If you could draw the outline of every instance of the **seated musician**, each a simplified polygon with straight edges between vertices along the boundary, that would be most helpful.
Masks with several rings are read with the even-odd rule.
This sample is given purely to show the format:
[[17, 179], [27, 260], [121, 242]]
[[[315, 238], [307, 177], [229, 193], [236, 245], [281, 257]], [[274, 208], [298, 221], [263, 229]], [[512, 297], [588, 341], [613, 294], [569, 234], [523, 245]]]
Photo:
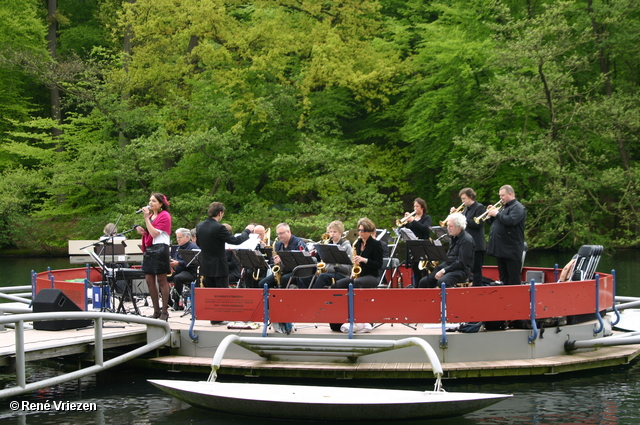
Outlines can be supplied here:
[[189, 288], [190, 283], [196, 279], [198, 275], [198, 266], [196, 261], [187, 267], [187, 263], [182, 256], [179, 250], [197, 250], [198, 246], [191, 240], [191, 231], [185, 228], [178, 228], [175, 233], [179, 246], [170, 262], [173, 273], [166, 279], [174, 284], [175, 291], [171, 291], [172, 303], [175, 310], [181, 309], [179, 301], [185, 285]]
[[[300, 238], [291, 234], [290, 226], [286, 223], [280, 223], [276, 228], [276, 233], [278, 240], [274, 245], [274, 255], [271, 260], [273, 266], [281, 267], [279, 274], [280, 286], [285, 287], [291, 276], [292, 270], [282, 269], [283, 265], [277, 253], [285, 251], [308, 251], [306, 243]], [[271, 288], [278, 286], [277, 280], [273, 273], [259, 281], [259, 287], [263, 287], [265, 283]], [[304, 278], [298, 279], [296, 285], [300, 288], [307, 287], [311, 279]]]
[[[352, 267], [348, 264], [335, 264], [327, 263], [325, 267], [326, 271], [317, 276], [312, 288], [315, 289], [323, 288], [331, 285], [337, 281], [350, 276]], [[329, 239], [327, 243], [332, 244], [339, 245], [340, 249], [345, 250], [350, 259], [352, 259], [352, 251], [350, 242], [342, 237], [344, 233], [344, 224], [340, 221], [337, 220], [330, 223], [327, 227], [327, 232], [329, 236]]]
[[359, 275], [353, 269], [350, 276], [339, 280], [331, 287], [336, 288], [348, 288], [349, 283], [353, 283], [354, 288], [376, 288], [379, 282], [379, 274], [383, 264], [383, 250], [382, 243], [375, 238], [376, 232], [376, 226], [369, 218], [361, 218], [358, 222], [357, 226], [359, 237], [356, 241], [352, 250], [355, 249], [355, 255], [352, 262], [361, 269]]
[[467, 223], [466, 217], [460, 213], [452, 213], [447, 218], [447, 229], [451, 239], [450, 245], [447, 254], [447, 261], [437, 266], [433, 272], [419, 281], [418, 288], [431, 288], [440, 287], [443, 282], [449, 287], [453, 287], [458, 283], [465, 282], [469, 279], [474, 257], [475, 244], [471, 235], [465, 231]]
[[[247, 268], [244, 271], [243, 280], [245, 288], [254, 288], [258, 287], [259, 281], [266, 276], [266, 269], [260, 269], [256, 270]], [[263, 256], [265, 253], [265, 247], [268, 246], [269, 242], [266, 238], [266, 230], [264, 226], [256, 224], [252, 233], [257, 234], [259, 242], [256, 248], [257, 252], [259, 251]]]

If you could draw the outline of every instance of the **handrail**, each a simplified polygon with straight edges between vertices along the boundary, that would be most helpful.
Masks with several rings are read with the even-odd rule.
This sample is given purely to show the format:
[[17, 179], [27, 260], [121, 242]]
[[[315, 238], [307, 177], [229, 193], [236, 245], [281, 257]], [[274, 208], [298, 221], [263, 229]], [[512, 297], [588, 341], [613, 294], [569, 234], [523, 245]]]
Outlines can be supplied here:
[[531, 324], [533, 333], [528, 338], [528, 343], [533, 345], [538, 336], [538, 330], [536, 320], [536, 303], [535, 290], [536, 292], [535, 285], [535, 279], [532, 279], [530, 283], [530, 306], [531, 310], [530, 315]]
[[397, 349], [415, 346], [423, 350], [432, 366], [433, 372], [436, 377], [435, 391], [444, 391], [441, 386], [441, 379], [444, 373], [439, 359], [435, 351], [426, 340], [416, 337], [410, 337], [397, 340], [313, 338], [285, 338], [243, 337], [236, 335], [228, 335], [221, 341], [212, 359], [212, 371], [207, 381], [214, 382], [217, 378], [217, 372], [220, 368], [222, 360], [226, 351], [231, 344], [235, 344], [262, 356], [268, 350], [282, 351], [284, 349], [294, 350], [295, 352], [289, 354], [306, 355], [312, 355], [323, 354], [331, 356], [340, 356], [355, 357], [378, 353]]
[[441, 286], [441, 339], [439, 344], [440, 348], [447, 348], [448, 344], [446, 332], [446, 283], [442, 281]]
[[613, 288], [614, 302], [612, 308], [615, 314], [616, 318], [611, 324], [614, 326], [618, 324], [621, 319], [620, 313], [615, 303], [616, 295], [616, 285], [617, 281], [616, 277], [616, 273], [615, 269], [612, 269], [613, 283]]
[[[138, 356], [163, 346], [170, 340], [171, 329], [167, 322], [143, 317], [101, 312], [51, 312], [47, 313], [36, 313], [18, 314], [7, 316], [0, 316], [0, 326], [10, 323], [15, 323], [16, 371], [17, 386], [0, 390], [0, 399], [27, 393], [39, 389], [59, 384], [93, 374], [128, 361]], [[69, 373], [27, 384], [26, 379], [24, 336], [24, 322], [48, 320], [65, 320], [90, 319], [94, 320], [95, 346], [95, 364]], [[164, 334], [159, 338], [133, 350], [104, 362], [103, 350], [104, 352], [102, 330], [103, 320], [110, 320], [141, 324], [149, 326], [155, 326], [164, 330]]]
[[593, 334], [594, 336], [603, 331], [604, 327], [604, 323], [602, 318], [600, 314], [600, 299], [599, 295], [600, 291], [599, 283], [600, 275], [595, 273], [595, 284], [596, 286], [595, 291], [596, 297], [595, 304], [595, 311], [596, 317], [599, 323], [599, 327], [594, 329]]

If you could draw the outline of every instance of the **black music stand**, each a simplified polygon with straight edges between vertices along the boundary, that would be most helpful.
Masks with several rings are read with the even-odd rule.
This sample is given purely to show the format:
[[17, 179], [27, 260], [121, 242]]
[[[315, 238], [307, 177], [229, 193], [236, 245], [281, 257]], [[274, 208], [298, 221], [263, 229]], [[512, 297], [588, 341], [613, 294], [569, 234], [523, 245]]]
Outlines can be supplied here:
[[[238, 249], [233, 251], [238, 259], [240, 266], [242, 270], [240, 280], [242, 283], [244, 276], [245, 270], [257, 270], [266, 271], [269, 267], [266, 258], [266, 256], [259, 251], [247, 249]], [[242, 286], [238, 283], [237, 288], [239, 288]], [[269, 250], [271, 253], [272, 251], [270, 248]]]
[[407, 246], [416, 261], [437, 261], [446, 262], [447, 258], [447, 254], [442, 244], [436, 244], [430, 240], [416, 240], [414, 241], [407, 241]]
[[324, 262], [328, 264], [344, 264], [351, 265], [352, 261], [349, 257], [346, 251], [340, 249], [340, 246], [333, 244], [316, 244], [315, 248], [319, 255], [319, 258]]
[[309, 277], [313, 274], [313, 278], [309, 286], [311, 287], [315, 278], [315, 273], [310, 273], [309, 276], [297, 276], [298, 273], [305, 274], [302, 272], [306, 269], [317, 269], [316, 260], [306, 251], [283, 251], [277, 253], [280, 258], [283, 268], [283, 270], [291, 270], [291, 277], [288, 282], [286, 288], [288, 288], [292, 277]]
[[202, 250], [178, 249], [177, 253], [178, 252], [186, 263], [184, 268], [192, 266], [193, 265], [199, 265], [199, 262], [198, 257]]
[[439, 226], [433, 226], [435, 227], [431, 227], [431, 231], [435, 234], [437, 238], [436, 241], [442, 241], [449, 242], [450, 240], [447, 229], [443, 227]]
[[[185, 269], [192, 265], [197, 266], [199, 265], [199, 261], [198, 257], [201, 252], [201, 249], [177, 249], [177, 253], [182, 257], [183, 261], [185, 261]], [[191, 309], [193, 304], [193, 299], [188, 307], [186, 304], [186, 298], [184, 298], [184, 293], [187, 289], [190, 293], [190, 284], [188, 285], [184, 285], [183, 290], [183, 294], [179, 294], [177, 295], [182, 296], [185, 301], [185, 307], [183, 313], [180, 317], [183, 317], [191, 313]], [[197, 286], [198, 273], [196, 271], [196, 288]]]

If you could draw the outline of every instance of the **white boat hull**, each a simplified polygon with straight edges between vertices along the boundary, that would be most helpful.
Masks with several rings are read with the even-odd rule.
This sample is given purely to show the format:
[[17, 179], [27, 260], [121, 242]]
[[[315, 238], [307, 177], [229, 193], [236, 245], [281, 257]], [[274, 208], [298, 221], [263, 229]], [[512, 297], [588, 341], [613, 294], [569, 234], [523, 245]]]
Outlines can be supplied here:
[[240, 415], [283, 419], [355, 421], [442, 418], [463, 415], [491, 405], [512, 396], [510, 395], [418, 391], [341, 387], [208, 382], [204, 381], [149, 380], [152, 384], [176, 398], [194, 406]]

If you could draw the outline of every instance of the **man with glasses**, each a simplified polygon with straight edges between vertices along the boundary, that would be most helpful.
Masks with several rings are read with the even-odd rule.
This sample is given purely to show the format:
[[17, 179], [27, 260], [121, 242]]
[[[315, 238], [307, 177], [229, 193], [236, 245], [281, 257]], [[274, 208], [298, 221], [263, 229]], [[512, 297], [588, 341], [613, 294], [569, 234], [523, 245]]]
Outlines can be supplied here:
[[[284, 267], [277, 253], [285, 251], [308, 251], [306, 243], [300, 238], [291, 234], [290, 226], [286, 223], [279, 223], [276, 228], [276, 235], [278, 240], [274, 245], [275, 254], [271, 260], [273, 265]], [[270, 274], [259, 282], [259, 287], [263, 287], [265, 283], [271, 288], [275, 287], [277, 283], [274, 275]], [[289, 279], [290, 279], [292, 270], [281, 269], [281, 281], [285, 286]], [[307, 287], [309, 284], [311, 279], [304, 278], [302, 279], [298, 279], [298, 287]]]
[[180, 228], [175, 231], [178, 244], [178, 248], [170, 261], [170, 265], [173, 272], [166, 280], [174, 283], [174, 291], [171, 291], [171, 299], [174, 310], [181, 310], [182, 308], [179, 303], [180, 297], [183, 292], [184, 285], [188, 285], [197, 278], [197, 261], [188, 266], [180, 253], [180, 250], [199, 250], [198, 246], [191, 240], [191, 231], [185, 228]]

